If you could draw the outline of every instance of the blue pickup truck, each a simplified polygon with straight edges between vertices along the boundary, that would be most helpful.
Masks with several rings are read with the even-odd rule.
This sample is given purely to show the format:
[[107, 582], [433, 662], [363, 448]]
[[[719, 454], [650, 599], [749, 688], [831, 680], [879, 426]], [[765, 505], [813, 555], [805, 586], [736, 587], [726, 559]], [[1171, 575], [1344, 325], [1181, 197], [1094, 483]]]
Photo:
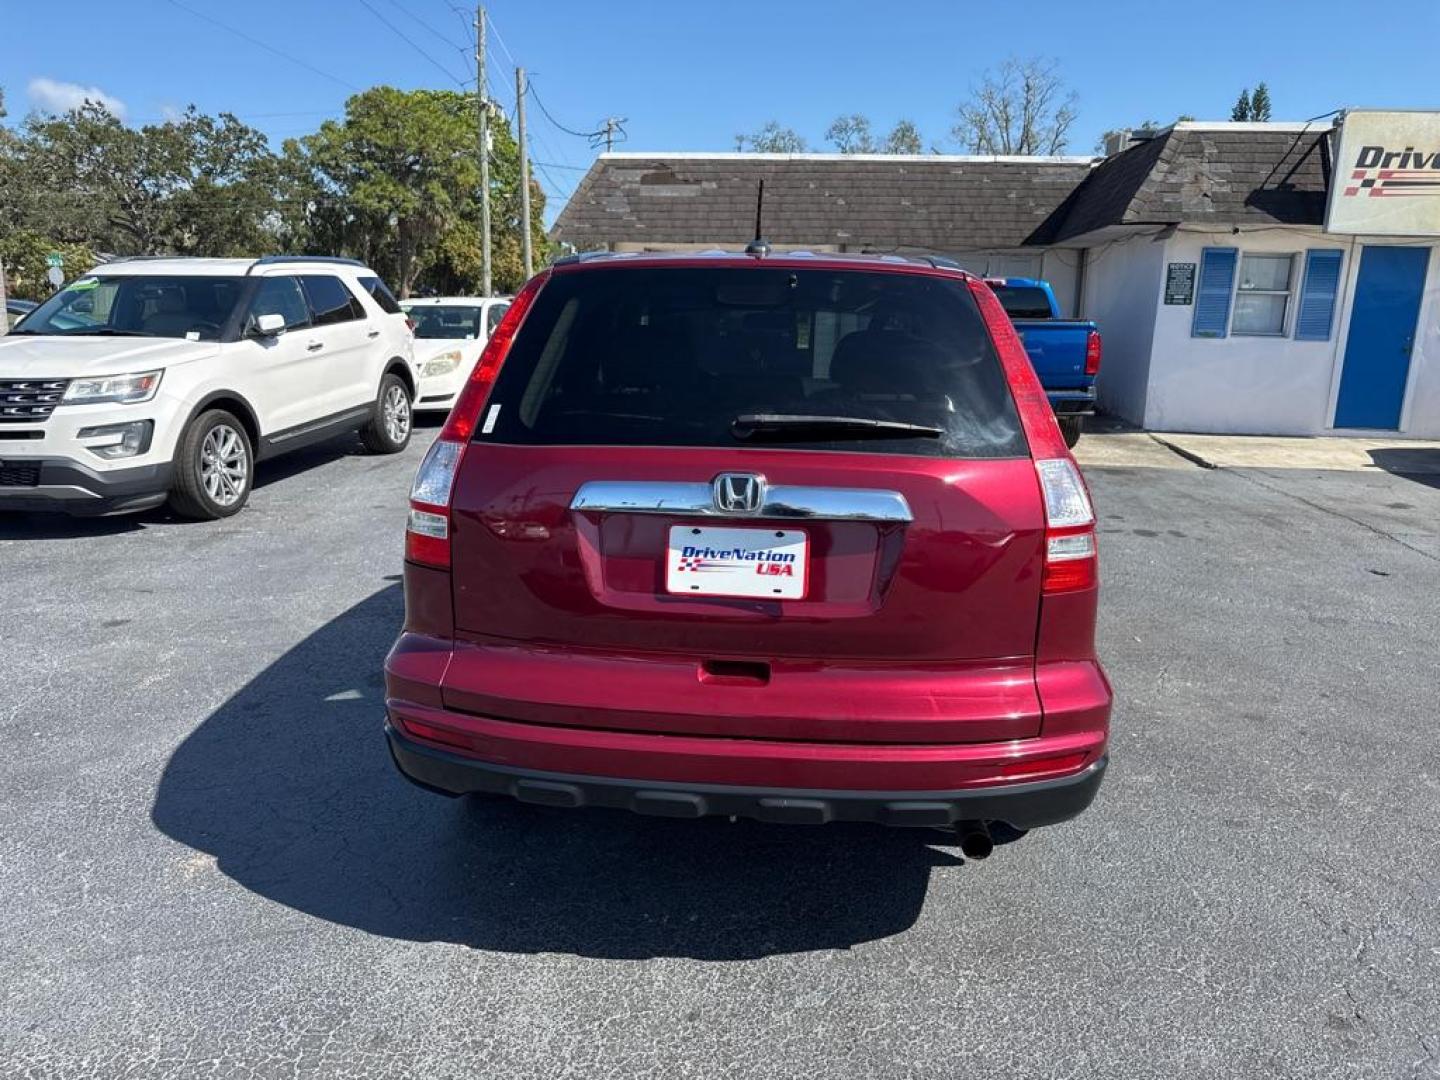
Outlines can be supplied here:
[[1095, 381], [1101, 362], [1101, 337], [1093, 321], [1061, 319], [1052, 287], [1044, 280], [1009, 277], [985, 279], [1012, 320], [1052, 405], [1067, 445], [1073, 447], [1080, 438], [1083, 415], [1092, 415], [1095, 407]]

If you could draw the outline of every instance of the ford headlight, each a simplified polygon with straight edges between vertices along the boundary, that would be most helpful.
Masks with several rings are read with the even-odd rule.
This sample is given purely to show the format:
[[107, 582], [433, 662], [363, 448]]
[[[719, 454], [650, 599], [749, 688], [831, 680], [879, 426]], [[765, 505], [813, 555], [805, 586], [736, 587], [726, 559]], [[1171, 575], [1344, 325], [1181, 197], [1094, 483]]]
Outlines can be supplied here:
[[456, 369], [462, 360], [462, 353], [458, 350], [451, 350], [429, 359], [425, 364], [421, 372], [422, 377], [427, 377], [447, 374]]
[[160, 369], [150, 372], [89, 378], [76, 378], [70, 382], [63, 395], [61, 404], [124, 403], [135, 403], [147, 401], [154, 397], [163, 373]]

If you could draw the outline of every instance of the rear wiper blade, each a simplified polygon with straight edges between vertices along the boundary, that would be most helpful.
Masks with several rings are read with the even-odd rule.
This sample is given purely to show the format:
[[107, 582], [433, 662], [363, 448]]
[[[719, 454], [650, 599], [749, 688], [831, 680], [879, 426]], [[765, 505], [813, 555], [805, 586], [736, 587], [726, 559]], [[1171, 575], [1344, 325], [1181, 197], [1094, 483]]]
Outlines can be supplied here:
[[783, 434], [832, 433], [849, 437], [906, 437], [939, 438], [946, 434], [943, 428], [928, 425], [872, 418], [825, 415], [778, 414], [744, 414], [735, 418], [731, 425], [732, 435], [744, 439], [771, 434]]

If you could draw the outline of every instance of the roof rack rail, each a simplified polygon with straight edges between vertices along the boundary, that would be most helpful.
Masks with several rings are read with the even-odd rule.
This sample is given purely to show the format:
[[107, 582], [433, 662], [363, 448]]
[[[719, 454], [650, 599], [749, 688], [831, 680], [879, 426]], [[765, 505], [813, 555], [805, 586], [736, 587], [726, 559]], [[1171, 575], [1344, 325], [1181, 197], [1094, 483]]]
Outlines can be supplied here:
[[169, 261], [186, 258], [185, 256], [165, 255], [116, 255], [104, 260], [100, 265], [108, 265], [121, 262], [142, 261]]
[[919, 257], [924, 261], [928, 263], [933, 267], [955, 270], [963, 272], [963, 268], [956, 260], [943, 256], [925, 255]]
[[306, 262], [350, 266], [362, 268], [366, 268], [366, 264], [358, 260], [344, 257], [295, 255], [280, 254], [263, 256], [255, 260], [254, 266], [282, 264], [300, 262]]
[[617, 254], [606, 249], [594, 249], [581, 252], [574, 252], [554, 259], [551, 264], [555, 266], [576, 264], [598, 258], [611, 256]]

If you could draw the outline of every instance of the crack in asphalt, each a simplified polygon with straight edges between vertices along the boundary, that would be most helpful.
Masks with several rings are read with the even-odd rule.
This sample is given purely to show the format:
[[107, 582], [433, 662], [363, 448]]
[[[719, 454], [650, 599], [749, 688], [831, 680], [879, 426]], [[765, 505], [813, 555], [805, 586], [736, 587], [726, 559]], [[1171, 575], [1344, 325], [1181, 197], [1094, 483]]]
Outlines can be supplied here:
[[1287, 497], [1317, 511], [1340, 519], [1360, 527], [1378, 536], [1391, 541], [1433, 562], [1440, 562], [1440, 557], [1410, 543], [1401, 538], [1363, 520], [1351, 516], [1290, 491], [1276, 484], [1267, 483], [1255, 474], [1237, 469], [1227, 469], [1226, 472], [1273, 493]]

